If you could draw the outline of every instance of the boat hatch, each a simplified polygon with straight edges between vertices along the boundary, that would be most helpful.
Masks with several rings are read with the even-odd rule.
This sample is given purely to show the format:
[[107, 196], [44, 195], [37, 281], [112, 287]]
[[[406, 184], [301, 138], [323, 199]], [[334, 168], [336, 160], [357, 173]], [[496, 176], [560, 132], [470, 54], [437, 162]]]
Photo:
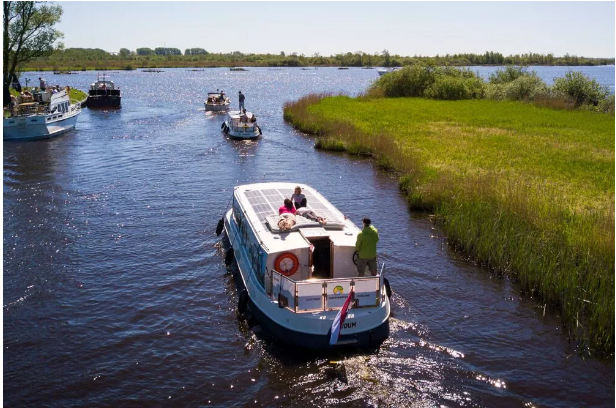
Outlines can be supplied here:
[[385, 295], [381, 293], [381, 277], [377, 276], [337, 279], [296, 281], [273, 270], [267, 272], [270, 284], [267, 288], [272, 301], [278, 302], [279, 307], [283, 307], [295, 313], [322, 312], [320, 311], [339, 310], [343, 306], [352, 287], [354, 292], [353, 298], [354, 308], [378, 307]]

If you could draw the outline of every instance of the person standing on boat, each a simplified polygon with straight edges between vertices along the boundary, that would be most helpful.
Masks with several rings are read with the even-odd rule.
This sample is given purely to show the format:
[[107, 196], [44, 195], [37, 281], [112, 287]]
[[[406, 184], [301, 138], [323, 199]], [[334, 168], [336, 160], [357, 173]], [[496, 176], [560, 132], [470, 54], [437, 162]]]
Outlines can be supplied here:
[[240, 90], [238, 94], [239, 106], [239, 111], [242, 112], [245, 110], [244, 107], [245, 96]]
[[377, 255], [377, 244], [379, 240], [379, 235], [378, 231], [371, 223], [371, 219], [366, 216], [363, 220], [363, 230], [358, 234], [355, 248], [358, 253], [357, 268], [359, 277], [364, 277], [366, 267], [367, 265], [373, 277], [377, 275], [376, 257]]
[[46, 90], [47, 86], [46, 80], [41, 77], [39, 77], [39, 83], [41, 91], [45, 92], [44, 91]]

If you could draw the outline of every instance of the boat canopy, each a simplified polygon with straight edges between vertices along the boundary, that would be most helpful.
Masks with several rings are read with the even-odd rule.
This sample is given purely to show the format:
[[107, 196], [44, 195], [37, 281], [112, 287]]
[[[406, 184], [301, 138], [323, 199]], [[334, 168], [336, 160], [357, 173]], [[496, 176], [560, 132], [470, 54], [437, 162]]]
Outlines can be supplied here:
[[99, 80], [89, 86], [91, 90], [102, 89], [107, 89], [111, 90], [115, 89], [115, 86], [113, 81], [107, 80]]

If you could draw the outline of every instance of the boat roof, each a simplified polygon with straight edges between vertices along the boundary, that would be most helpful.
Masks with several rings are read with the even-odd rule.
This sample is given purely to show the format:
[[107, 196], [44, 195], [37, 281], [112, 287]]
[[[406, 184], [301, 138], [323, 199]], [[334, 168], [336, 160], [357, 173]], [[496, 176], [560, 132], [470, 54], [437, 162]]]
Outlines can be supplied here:
[[209, 92], [206, 94], [211, 95], [215, 95], [226, 94], [224, 93], [226, 92], [222, 91], [217, 92], [219, 91], [215, 92]]
[[[242, 114], [241, 115], [240, 111], [229, 111], [228, 114], [229, 118], [232, 119], [239, 120]], [[249, 118], [253, 117], [254, 115], [252, 112], [246, 111], [246, 116]]]
[[114, 88], [114, 82], [110, 80], [97, 80], [97, 81], [91, 84], [90, 86], [93, 87], [97, 87], [104, 84], [108, 87], [112, 89]]
[[[235, 187], [234, 194], [244, 210], [246, 216], [260, 240], [265, 245], [269, 252], [277, 252], [284, 249], [303, 247], [307, 245], [304, 237], [317, 235], [322, 236], [327, 236], [339, 246], [355, 246], [356, 237], [360, 230], [335, 207], [316, 190], [309, 186], [304, 184], [281, 182], [242, 185]], [[281, 232], [276, 228], [271, 228], [268, 222], [268, 217], [277, 217], [279, 207], [283, 204], [284, 198], [290, 198], [296, 186], [300, 186], [307, 200], [307, 208], [313, 211], [316, 215], [327, 219], [325, 226], [317, 223], [306, 224], [290, 231]]]

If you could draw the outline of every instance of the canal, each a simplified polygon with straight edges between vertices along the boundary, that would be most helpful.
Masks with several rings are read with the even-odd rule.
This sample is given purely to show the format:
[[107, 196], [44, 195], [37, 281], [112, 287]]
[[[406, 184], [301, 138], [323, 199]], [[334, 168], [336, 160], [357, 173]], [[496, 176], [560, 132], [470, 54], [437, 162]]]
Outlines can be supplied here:
[[[375, 69], [248, 68], [242, 72], [219, 68], [200, 71], [166, 69], [158, 74], [136, 71], [108, 73], [123, 92], [121, 111], [82, 111], [75, 130], [54, 140], [3, 144], [3, 244], [4, 402], [6, 406], [101, 406], [338, 407], [411, 406], [538, 407], [611, 406], [614, 400], [614, 361], [580, 357], [554, 313], [547, 312], [533, 299], [522, 297], [513, 283], [471, 262], [449, 248], [440, 231], [432, 226], [429, 214], [410, 212], [393, 176], [379, 170], [367, 159], [314, 150], [314, 139], [298, 133], [282, 120], [283, 103], [317, 92], [358, 96], [378, 76]], [[286, 181], [310, 184], [357, 224], [368, 215], [380, 232], [379, 255], [393, 291], [390, 337], [378, 351], [317, 354], [300, 352], [272, 338], [266, 331], [236, 319], [237, 294], [233, 279], [234, 268], [226, 268], [215, 227], [227, 207], [235, 185], [269, 181]], [[236, 107], [238, 90], [246, 94], [246, 108], [256, 114], [264, 137], [255, 141], [231, 141], [220, 132], [224, 116], [206, 114], [202, 108], [207, 91], [225, 89]], [[71, 75], [44, 74], [49, 83], [86, 90], [97, 76], [90, 71]], [[613, 92], [614, 66], [593, 68], [608, 82]], [[43, 73], [24, 73], [33, 82]]]

